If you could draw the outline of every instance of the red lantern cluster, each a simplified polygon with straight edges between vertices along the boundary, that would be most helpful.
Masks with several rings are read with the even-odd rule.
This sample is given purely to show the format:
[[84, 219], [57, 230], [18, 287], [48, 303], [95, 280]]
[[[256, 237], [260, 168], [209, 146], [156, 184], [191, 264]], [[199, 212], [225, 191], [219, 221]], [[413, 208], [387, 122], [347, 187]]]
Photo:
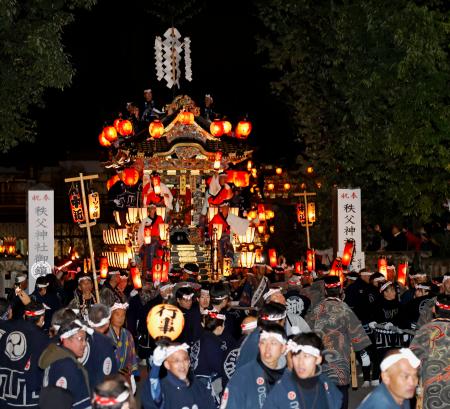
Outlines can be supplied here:
[[128, 120], [123, 120], [119, 122], [118, 127], [118, 132], [123, 136], [128, 136], [132, 134], [133, 132], [133, 127], [132, 123]]
[[250, 175], [249, 173], [245, 171], [244, 171], [231, 170], [227, 171], [227, 181], [228, 183], [232, 183], [238, 188], [245, 187], [249, 186], [250, 180]]
[[117, 140], [118, 138], [117, 132], [115, 128], [112, 126], [106, 126], [103, 130], [103, 134], [105, 139], [109, 142], [113, 142]]
[[111, 142], [107, 139], [106, 138], [104, 134], [104, 131], [102, 131], [99, 135], [99, 141], [100, 145], [104, 147], [108, 147], [111, 146]]

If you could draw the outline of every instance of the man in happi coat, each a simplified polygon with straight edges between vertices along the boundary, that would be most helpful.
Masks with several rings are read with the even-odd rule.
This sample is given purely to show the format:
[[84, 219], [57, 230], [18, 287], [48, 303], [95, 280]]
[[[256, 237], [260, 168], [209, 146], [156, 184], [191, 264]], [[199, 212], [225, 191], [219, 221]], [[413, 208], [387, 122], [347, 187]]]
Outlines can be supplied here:
[[350, 366], [350, 362], [351, 346], [357, 352], [363, 350], [372, 343], [364, 330], [361, 323], [348, 305], [341, 300], [342, 288], [338, 277], [334, 276], [324, 277], [326, 298], [315, 307], [312, 315], [313, 331], [317, 333], [322, 339], [325, 347], [324, 355], [326, 362], [323, 366], [324, 373], [332, 379], [337, 385], [343, 395], [343, 400], [342, 409], [346, 409], [348, 405], [348, 391], [351, 373]]
[[445, 294], [441, 294], [436, 298], [436, 303], [434, 307], [436, 318], [419, 329], [411, 343], [410, 348], [422, 362], [421, 373], [423, 392], [423, 408], [428, 409], [443, 409], [449, 407], [450, 361], [449, 347], [450, 343], [450, 296]]

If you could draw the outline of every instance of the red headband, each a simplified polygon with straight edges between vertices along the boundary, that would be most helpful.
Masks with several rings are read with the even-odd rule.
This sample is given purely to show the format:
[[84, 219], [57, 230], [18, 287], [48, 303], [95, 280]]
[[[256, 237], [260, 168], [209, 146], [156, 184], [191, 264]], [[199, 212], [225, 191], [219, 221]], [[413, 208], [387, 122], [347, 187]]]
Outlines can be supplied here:
[[338, 283], [325, 284], [325, 288], [336, 288], [341, 286], [341, 283], [340, 282], [336, 282]]
[[439, 303], [441, 302], [436, 301], [436, 304], [435, 305], [439, 308], [445, 310], [450, 311], [450, 305]]

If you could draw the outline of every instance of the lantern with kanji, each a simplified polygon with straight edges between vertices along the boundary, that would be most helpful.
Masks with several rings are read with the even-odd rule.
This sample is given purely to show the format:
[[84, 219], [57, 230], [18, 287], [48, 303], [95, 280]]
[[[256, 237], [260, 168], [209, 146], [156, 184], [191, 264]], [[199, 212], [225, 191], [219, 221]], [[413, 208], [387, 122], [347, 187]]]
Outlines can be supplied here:
[[347, 268], [351, 263], [354, 255], [355, 249], [355, 241], [352, 239], [347, 239], [344, 248], [342, 258], [342, 267]]
[[169, 263], [168, 261], [164, 261], [161, 259], [155, 258], [153, 264], [152, 272], [152, 276], [153, 282], [160, 282], [160, 283], [168, 281]]
[[81, 195], [77, 187], [73, 186], [70, 191], [69, 194], [69, 198], [73, 220], [76, 223], [83, 223], [85, 220], [84, 212], [83, 211], [82, 204]]
[[212, 136], [218, 137], [222, 136], [224, 133], [224, 129], [222, 120], [216, 119], [215, 120], [211, 122], [210, 128], [210, 132]]
[[304, 224], [306, 223], [306, 217], [305, 206], [303, 203], [299, 203], [297, 206], [297, 222]]
[[92, 192], [88, 195], [89, 209], [89, 215], [90, 219], [95, 220], [99, 219], [100, 217], [100, 204], [99, 193], [97, 192]]
[[385, 279], [387, 276], [387, 261], [386, 256], [380, 256], [378, 260], [378, 272], [384, 275]]
[[277, 254], [275, 249], [269, 249], [268, 252], [269, 260], [269, 264], [272, 268], [273, 267], [277, 266]]
[[167, 339], [174, 341], [179, 337], [183, 329], [185, 321], [184, 316], [181, 310], [175, 306], [170, 304], [159, 304], [152, 308], [148, 314], [146, 319], [147, 327], [150, 336], [156, 340]]
[[141, 289], [142, 287], [141, 273], [138, 267], [137, 266], [133, 266], [131, 267], [130, 268], [130, 273], [131, 275], [134, 288], [135, 289]]
[[133, 132], [133, 127], [132, 123], [128, 120], [123, 120], [119, 123], [118, 128], [118, 130], [121, 135], [124, 136], [128, 136], [132, 134]]
[[307, 208], [308, 223], [311, 224], [312, 224], [316, 221], [316, 217], [315, 204], [314, 202], [309, 202]]
[[222, 154], [222, 152], [218, 151], [215, 154], [214, 158], [214, 162], [213, 167], [215, 170], [219, 170], [221, 166]]
[[139, 179], [139, 172], [134, 168], [126, 168], [122, 171], [121, 176], [121, 178], [124, 183], [128, 186], [132, 186], [136, 185]]
[[118, 137], [116, 129], [112, 126], [108, 126], [104, 128], [102, 134], [103, 132], [104, 137], [110, 142], [112, 142], [116, 141]]
[[406, 285], [407, 274], [408, 272], [408, 261], [402, 261], [398, 266], [397, 280], [400, 284], [405, 285]]
[[343, 271], [343, 259], [339, 257], [338, 257], [336, 258], [335, 258], [332, 264], [329, 274], [331, 276], [336, 276], [340, 277], [340, 276]]
[[315, 251], [312, 249], [308, 249], [307, 252], [306, 257], [307, 267], [307, 271], [310, 272], [315, 271]]
[[252, 129], [252, 123], [246, 120], [243, 120], [238, 123], [235, 129], [235, 136], [238, 138], [242, 139], [246, 139], [249, 135], [250, 134]]
[[161, 137], [163, 135], [164, 131], [164, 126], [160, 120], [155, 120], [149, 124], [149, 132], [152, 138], [157, 139]]
[[295, 273], [299, 275], [302, 275], [303, 273], [303, 262], [296, 262], [295, 265]]
[[100, 257], [99, 261], [99, 265], [100, 275], [101, 279], [106, 279], [108, 275], [108, 261], [107, 257]]
[[179, 116], [180, 122], [184, 125], [190, 125], [194, 123], [194, 114], [190, 112], [186, 111], [182, 112], [180, 112]]

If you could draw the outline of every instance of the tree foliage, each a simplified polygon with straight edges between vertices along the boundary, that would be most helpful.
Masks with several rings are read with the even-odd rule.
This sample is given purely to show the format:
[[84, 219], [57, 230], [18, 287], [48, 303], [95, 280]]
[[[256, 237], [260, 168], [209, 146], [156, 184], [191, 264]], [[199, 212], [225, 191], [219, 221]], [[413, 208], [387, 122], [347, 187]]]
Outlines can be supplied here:
[[442, 204], [449, 193], [450, 135], [449, 86], [450, 71], [448, 51], [450, 19], [444, 4], [437, 1], [383, 0], [371, 0], [318, 2], [309, 0], [265, 0], [257, 2], [259, 16], [267, 31], [258, 40], [259, 50], [268, 57], [267, 68], [273, 71], [277, 78], [272, 84], [274, 92], [282, 96], [291, 112], [298, 138], [304, 146], [304, 152], [298, 159], [298, 165], [312, 164], [323, 179], [322, 184], [329, 193], [331, 186], [361, 187], [363, 191], [363, 209], [378, 220], [391, 220], [397, 216], [409, 216], [425, 222], [443, 211]]
[[68, 56], [65, 52], [62, 40], [63, 30], [74, 18], [75, 9], [88, 9], [95, 4], [97, 0], [0, 0], [0, 148], [4, 153], [22, 141], [33, 140], [35, 124], [29, 114], [30, 106], [43, 106], [43, 94], [47, 88], [55, 88], [62, 89], [70, 84], [74, 72]]

